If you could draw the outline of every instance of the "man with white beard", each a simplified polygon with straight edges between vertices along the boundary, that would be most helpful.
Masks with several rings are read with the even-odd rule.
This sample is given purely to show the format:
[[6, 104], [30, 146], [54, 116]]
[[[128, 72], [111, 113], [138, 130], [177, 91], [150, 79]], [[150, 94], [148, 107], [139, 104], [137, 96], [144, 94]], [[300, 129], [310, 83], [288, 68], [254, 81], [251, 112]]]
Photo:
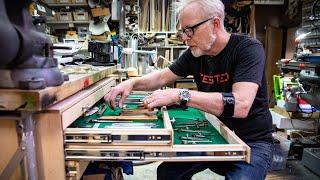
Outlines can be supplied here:
[[[219, 0], [182, 0], [177, 3], [177, 11], [179, 15], [179, 25], [178, 35], [190, 48], [185, 52], [169, 67], [142, 77], [128, 80], [114, 87], [104, 98], [114, 109], [116, 96], [121, 95], [119, 106], [121, 107], [126, 98], [132, 90], [155, 90], [151, 95], [145, 98], [144, 105], [149, 109], [176, 104], [193, 107], [215, 115], [251, 147], [251, 155], [250, 164], [243, 162], [166, 162], [159, 165], [157, 175], [158, 179], [190, 179], [196, 173], [208, 168], [217, 173], [223, 175], [228, 179], [264, 179], [272, 161], [273, 146], [272, 139], [272, 119], [268, 107], [267, 90], [264, 72], [265, 64], [265, 56], [262, 44], [257, 40], [244, 36], [228, 33], [224, 27], [224, 4]], [[197, 85], [198, 91], [190, 91], [186, 89], [173, 89], [157, 90], [179, 79], [192, 74]]]

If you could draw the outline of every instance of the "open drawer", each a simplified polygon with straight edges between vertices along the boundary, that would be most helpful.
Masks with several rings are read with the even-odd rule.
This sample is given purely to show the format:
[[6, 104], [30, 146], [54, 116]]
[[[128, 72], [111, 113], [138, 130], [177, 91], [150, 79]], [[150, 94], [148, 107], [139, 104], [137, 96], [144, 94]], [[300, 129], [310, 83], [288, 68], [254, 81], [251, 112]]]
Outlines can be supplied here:
[[[250, 162], [250, 148], [238, 137], [213, 115], [201, 112], [193, 108], [189, 108], [185, 110], [177, 108], [168, 107], [168, 110], [165, 108], [158, 112], [158, 117], [162, 117], [164, 124], [164, 128], [156, 129], [135, 129], [134, 126], [120, 129], [109, 129], [100, 124], [98, 128], [93, 128], [94, 125], [88, 125], [88, 128], [80, 128], [77, 130], [70, 128], [65, 130], [66, 141], [65, 142], [65, 155], [66, 160], [130, 160], [153, 161], [245, 161]], [[83, 143], [77, 142], [70, 142], [67, 137], [73, 134], [81, 135]], [[167, 137], [166, 142], [162, 137]], [[101, 141], [104, 137], [106, 141]]]
[[64, 130], [64, 139], [65, 145], [98, 146], [103, 146], [107, 145], [111, 146], [120, 145], [170, 145], [172, 142], [172, 129], [165, 107], [159, 110], [151, 111], [151, 112], [146, 109], [138, 108], [142, 104], [144, 97], [148, 94], [140, 92], [132, 94], [128, 97], [125, 103], [125, 108], [113, 110], [108, 106], [106, 104], [103, 99], [94, 105], [85, 115], [80, 117]]

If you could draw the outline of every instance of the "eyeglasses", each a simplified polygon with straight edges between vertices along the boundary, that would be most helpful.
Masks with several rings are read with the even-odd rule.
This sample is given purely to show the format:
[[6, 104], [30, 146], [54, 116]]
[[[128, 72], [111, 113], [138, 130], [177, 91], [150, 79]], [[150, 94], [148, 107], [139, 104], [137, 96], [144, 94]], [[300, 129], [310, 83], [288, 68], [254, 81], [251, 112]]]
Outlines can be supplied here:
[[188, 36], [189, 38], [193, 38], [192, 37], [194, 34], [196, 29], [194, 28], [196, 28], [210, 20], [214, 18], [215, 17], [210, 17], [212, 18], [207, 19], [196, 24], [190, 27], [186, 26], [188, 27], [181, 29], [177, 31], [177, 36], [181, 41], [182, 39], [184, 34]]

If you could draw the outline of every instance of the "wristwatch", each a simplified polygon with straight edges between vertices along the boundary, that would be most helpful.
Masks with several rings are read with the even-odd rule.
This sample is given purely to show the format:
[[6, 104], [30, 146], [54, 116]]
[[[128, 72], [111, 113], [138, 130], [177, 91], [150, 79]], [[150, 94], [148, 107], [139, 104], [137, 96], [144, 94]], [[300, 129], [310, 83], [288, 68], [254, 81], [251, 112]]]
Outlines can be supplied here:
[[191, 97], [190, 91], [187, 89], [181, 89], [179, 93], [180, 103], [181, 106], [186, 106], [186, 105], [190, 99]]
[[234, 115], [235, 99], [232, 93], [226, 93], [222, 92], [222, 97], [224, 108], [223, 113], [219, 116], [226, 117], [232, 117]]

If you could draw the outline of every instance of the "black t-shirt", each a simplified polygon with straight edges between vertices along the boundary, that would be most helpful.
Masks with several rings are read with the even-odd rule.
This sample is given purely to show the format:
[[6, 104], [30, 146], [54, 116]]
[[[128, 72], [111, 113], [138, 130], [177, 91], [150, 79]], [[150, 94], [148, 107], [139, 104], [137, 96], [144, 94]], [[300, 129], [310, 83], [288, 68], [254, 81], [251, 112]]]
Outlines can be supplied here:
[[262, 44], [257, 40], [243, 36], [232, 34], [228, 43], [224, 49], [216, 56], [208, 56], [206, 55], [195, 58], [191, 53], [190, 49], [184, 52], [169, 68], [173, 73], [184, 78], [189, 75], [193, 75], [199, 91], [208, 92], [232, 92], [232, 84], [238, 82], [252, 82], [258, 84], [259, 88], [247, 118], [233, 118], [217, 117], [226, 125], [237, 134], [240, 138], [246, 142], [250, 142], [262, 140], [271, 141], [272, 139], [272, 118], [268, 108], [267, 89], [264, 70], [265, 64], [265, 56]]

